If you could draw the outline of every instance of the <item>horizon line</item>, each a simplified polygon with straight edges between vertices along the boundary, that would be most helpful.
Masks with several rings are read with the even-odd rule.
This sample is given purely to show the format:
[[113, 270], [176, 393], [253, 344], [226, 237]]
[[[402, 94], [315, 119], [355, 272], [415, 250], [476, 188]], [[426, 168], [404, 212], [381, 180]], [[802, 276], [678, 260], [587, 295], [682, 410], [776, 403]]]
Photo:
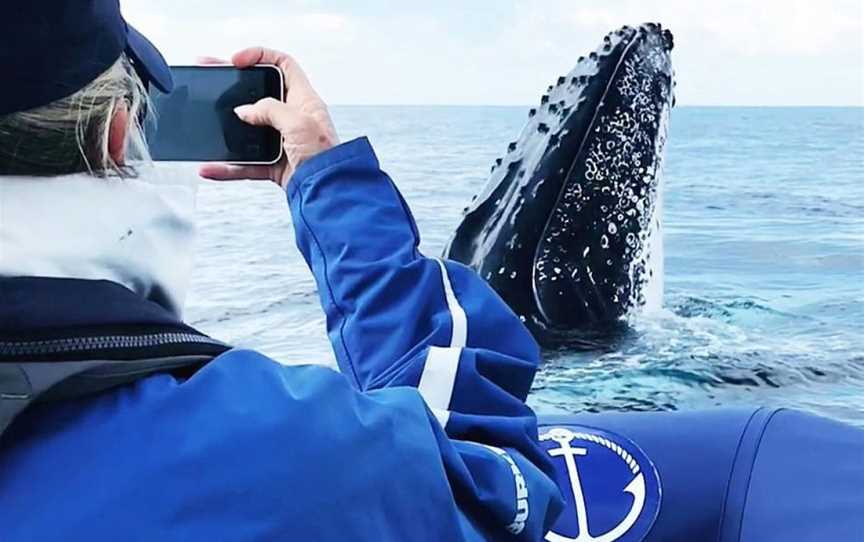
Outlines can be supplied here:
[[[675, 108], [785, 108], [789, 109], [804, 108], [864, 109], [864, 104], [738, 104], [677, 104]], [[539, 104], [494, 104], [466, 103], [331, 103], [327, 106], [336, 107], [515, 107], [523, 108], [537, 107]]]

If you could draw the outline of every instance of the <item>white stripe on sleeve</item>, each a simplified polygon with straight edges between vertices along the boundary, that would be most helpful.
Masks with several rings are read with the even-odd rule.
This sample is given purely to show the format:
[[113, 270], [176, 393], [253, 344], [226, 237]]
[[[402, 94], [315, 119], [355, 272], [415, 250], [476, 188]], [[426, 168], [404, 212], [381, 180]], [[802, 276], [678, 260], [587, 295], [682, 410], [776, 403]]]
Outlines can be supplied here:
[[450, 346], [455, 347], [465, 347], [467, 339], [467, 318], [465, 313], [454, 293], [445, 264], [441, 259], [436, 259], [441, 269], [444, 292], [452, 322], [452, 333]]
[[437, 408], [430, 409], [442, 428], [446, 428], [447, 423], [449, 419], [450, 413], [448, 410], [439, 409]]
[[418, 386], [419, 391], [441, 426], [445, 428], [450, 415], [449, 408], [454, 388], [461, 352], [467, 341], [467, 318], [464, 310], [456, 298], [444, 261], [436, 259], [441, 271], [443, 291], [451, 317], [452, 328], [449, 348], [437, 347], [433, 346], [429, 348]]
[[420, 379], [418, 390], [423, 397], [430, 409], [448, 411], [455, 382], [461, 352], [461, 348], [452, 348], [430, 347]]

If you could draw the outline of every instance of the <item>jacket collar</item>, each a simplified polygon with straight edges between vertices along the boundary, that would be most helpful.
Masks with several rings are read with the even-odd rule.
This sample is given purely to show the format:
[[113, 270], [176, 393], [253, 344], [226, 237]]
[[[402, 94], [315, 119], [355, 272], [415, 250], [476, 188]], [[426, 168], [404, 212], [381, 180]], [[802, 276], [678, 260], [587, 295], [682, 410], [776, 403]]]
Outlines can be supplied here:
[[124, 287], [109, 281], [23, 277], [19, 278], [0, 278], [0, 422], [0, 438], [21, 412], [36, 403], [80, 398], [131, 383], [156, 373], [172, 373], [184, 379], [231, 347], [181, 324], [175, 315], [158, 304], [144, 299]]
[[80, 330], [93, 328], [112, 329], [128, 329], [140, 327], [177, 327], [183, 325], [177, 315], [155, 302], [145, 299], [126, 288], [110, 281], [35, 277], [0, 277], [0, 338], [11, 340], [22, 340], [26, 338], [40, 338], [60, 333], [70, 337]]

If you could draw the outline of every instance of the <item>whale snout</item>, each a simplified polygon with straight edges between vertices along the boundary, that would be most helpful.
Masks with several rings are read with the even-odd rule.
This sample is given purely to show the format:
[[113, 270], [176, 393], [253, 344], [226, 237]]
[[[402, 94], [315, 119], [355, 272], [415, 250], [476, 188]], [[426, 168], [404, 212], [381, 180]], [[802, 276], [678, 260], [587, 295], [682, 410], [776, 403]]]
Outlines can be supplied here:
[[[672, 32], [668, 29], [664, 29], [660, 23], [648, 22], [650, 23], [645, 23], [639, 27], [639, 34], [643, 36], [650, 33], [655, 33], [659, 35], [662, 41], [663, 47], [666, 52], [671, 52], [674, 47], [674, 40]], [[626, 31], [629, 27], [625, 26], [617, 32]]]

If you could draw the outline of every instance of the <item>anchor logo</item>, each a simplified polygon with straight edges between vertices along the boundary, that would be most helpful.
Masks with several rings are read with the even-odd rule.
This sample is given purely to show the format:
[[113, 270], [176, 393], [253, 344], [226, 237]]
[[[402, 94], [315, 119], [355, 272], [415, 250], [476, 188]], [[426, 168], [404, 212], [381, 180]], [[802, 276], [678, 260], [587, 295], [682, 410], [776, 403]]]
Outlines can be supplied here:
[[[629, 533], [628, 540], [641, 540], [650, 529], [659, 509], [659, 479], [647, 458], [642, 461], [650, 466], [648, 474], [653, 492], [649, 508], [653, 508], [650, 514], [644, 514], [649, 490], [645, 471], [634, 455], [643, 455], [638, 447], [623, 438], [595, 430], [575, 431], [562, 427], [555, 427], [540, 436], [540, 440], [559, 445], [551, 448], [545, 447], [550, 456], [563, 459], [572, 495], [578, 534], [574, 539], [551, 530], [545, 537], [546, 542], [623, 542], [622, 538]], [[611, 507], [618, 515], [613, 519], [618, 521], [612, 528], [602, 533], [590, 534], [588, 505], [578, 464], [581, 460], [590, 466], [591, 453], [607, 455], [604, 465], [608, 465], [611, 457], [617, 456], [616, 478], [625, 477], [622, 492], [630, 495], [630, 506], [626, 511], [614, 510], [617, 499]], [[606, 510], [610, 509], [610, 503], [593, 503]], [[641, 525], [632, 531], [637, 522]], [[585, 445], [574, 445], [574, 441]], [[623, 448], [617, 441], [625, 443]], [[632, 444], [630, 452], [627, 443]], [[572, 525], [572, 511], [569, 521]]]

